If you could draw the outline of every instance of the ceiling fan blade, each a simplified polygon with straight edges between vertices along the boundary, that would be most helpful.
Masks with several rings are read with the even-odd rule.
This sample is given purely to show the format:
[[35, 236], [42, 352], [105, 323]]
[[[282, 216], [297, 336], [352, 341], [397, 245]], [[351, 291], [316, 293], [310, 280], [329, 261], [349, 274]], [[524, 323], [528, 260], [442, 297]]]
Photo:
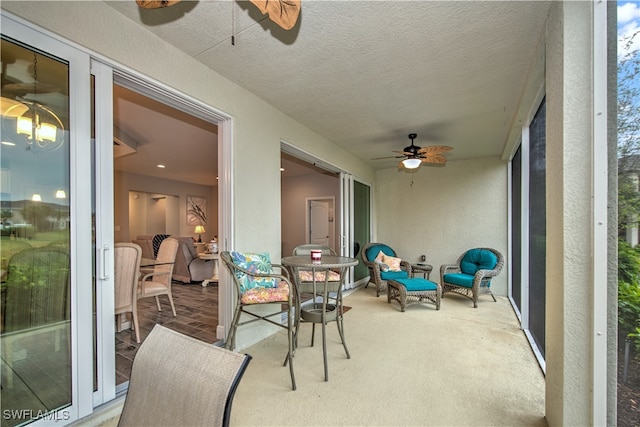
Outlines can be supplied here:
[[369, 159], [372, 160], [389, 159], [394, 158], [402, 158], [405, 156], [388, 156], [384, 157], [381, 157]]
[[301, 7], [301, 0], [250, 0], [262, 13], [267, 15], [269, 19], [285, 30], [288, 30], [294, 27], [298, 19]]
[[136, 2], [140, 8], [147, 9], [154, 9], [166, 7], [171, 6], [181, 1], [182, 0], [136, 0]]
[[421, 159], [423, 163], [435, 164], [439, 164], [443, 165], [446, 164], [446, 157], [440, 154], [434, 154], [432, 155], [424, 156], [420, 156]]
[[446, 152], [451, 151], [453, 148], [449, 146], [426, 146], [428, 147], [421, 148], [417, 151], [421, 155], [425, 155], [438, 154]]

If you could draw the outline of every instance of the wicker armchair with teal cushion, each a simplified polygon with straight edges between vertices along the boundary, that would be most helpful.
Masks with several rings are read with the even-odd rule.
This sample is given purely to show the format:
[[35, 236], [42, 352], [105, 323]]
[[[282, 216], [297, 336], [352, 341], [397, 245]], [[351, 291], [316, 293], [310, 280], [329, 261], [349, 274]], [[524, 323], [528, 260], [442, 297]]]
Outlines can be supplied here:
[[363, 262], [369, 270], [370, 275], [369, 282], [365, 287], [370, 283], [374, 283], [376, 287], [376, 297], [379, 297], [380, 293], [386, 291], [387, 287], [387, 281], [398, 279], [406, 279], [411, 277], [411, 266], [408, 261], [400, 260], [394, 250], [384, 243], [368, 243], [362, 248], [361, 255]]
[[463, 253], [458, 259], [456, 264], [446, 264], [441, 266], [440, 273], [443, 296], [448, 292], [454, 292], [469, 297], [473, 302], [474, 308], [477, 308], [477, 301], [481, 288], [484, 288], [492, 297], [495, 302], [496, 300], [490, 289], [491, 279], [500, 273], [504, 265], [505, 260], [503, 256], [499, 251], [489, 248], [474, 248]]

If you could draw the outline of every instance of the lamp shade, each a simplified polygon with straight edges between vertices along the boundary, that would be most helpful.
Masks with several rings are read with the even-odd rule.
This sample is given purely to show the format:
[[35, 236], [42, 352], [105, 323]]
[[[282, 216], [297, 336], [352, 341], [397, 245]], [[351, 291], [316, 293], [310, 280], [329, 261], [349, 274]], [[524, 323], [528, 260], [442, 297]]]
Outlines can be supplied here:
[[196, 234], [200, 234], [205, 233], [205, 229], [204, 226], [200, 225], [196, 225], [194, 233]]
[[405, 168], [410, 169], [414, 169], [419, 167], [421, 163], [421, 160], [417, 158], [408, 158], [402, 161], [402, 162]]

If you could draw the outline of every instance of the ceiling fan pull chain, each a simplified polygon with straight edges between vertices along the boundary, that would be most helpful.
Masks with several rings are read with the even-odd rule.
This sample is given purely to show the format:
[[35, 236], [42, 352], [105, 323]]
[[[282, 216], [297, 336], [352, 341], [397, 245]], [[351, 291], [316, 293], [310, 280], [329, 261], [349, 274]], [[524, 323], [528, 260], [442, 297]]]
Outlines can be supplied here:
[[234, 3], [232, 2], [230, 2], [232, 11], [232, 29], [231, 42], [232, 46], [235, 46], [235, 10]]

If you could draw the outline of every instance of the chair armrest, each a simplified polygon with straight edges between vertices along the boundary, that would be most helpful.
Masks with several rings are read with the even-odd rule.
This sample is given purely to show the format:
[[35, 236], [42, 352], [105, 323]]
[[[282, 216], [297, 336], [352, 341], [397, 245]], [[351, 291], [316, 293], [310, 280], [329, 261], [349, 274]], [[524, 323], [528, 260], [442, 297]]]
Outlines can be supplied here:
[[141, 280], [143, 282], [154, 276], [168, 275], [171, 272], [157, 272], [153, 273], [153, 272], [144, 275]]
[[460, 273], [461, 271], [459, 265], [455, 264], [445, 264], [441, 265], [440, 270], [441, 276], [445, 274], [454, 273]]
[[474, 281], [476, 277], [480, 277], [480, 280], [487, 278], [493, 277], [498, 275], [499, 271], [494, 269], [490, 270], [484, 269], [477, 270], [474, 276]]
[[289, 281], [291, 281], [290, 277], [290, 272], [288, 268], [287, 267], [280, 264], [276, 264], [272, 263], [272, 267], [275, 268], [279, 269], [282, 276], [286, 276]]
[[412, 268], [410, 262], [403, 260], [402, 260], [400, 264], [400, 269], [406, 271], [411, 277], [412, 272]]

